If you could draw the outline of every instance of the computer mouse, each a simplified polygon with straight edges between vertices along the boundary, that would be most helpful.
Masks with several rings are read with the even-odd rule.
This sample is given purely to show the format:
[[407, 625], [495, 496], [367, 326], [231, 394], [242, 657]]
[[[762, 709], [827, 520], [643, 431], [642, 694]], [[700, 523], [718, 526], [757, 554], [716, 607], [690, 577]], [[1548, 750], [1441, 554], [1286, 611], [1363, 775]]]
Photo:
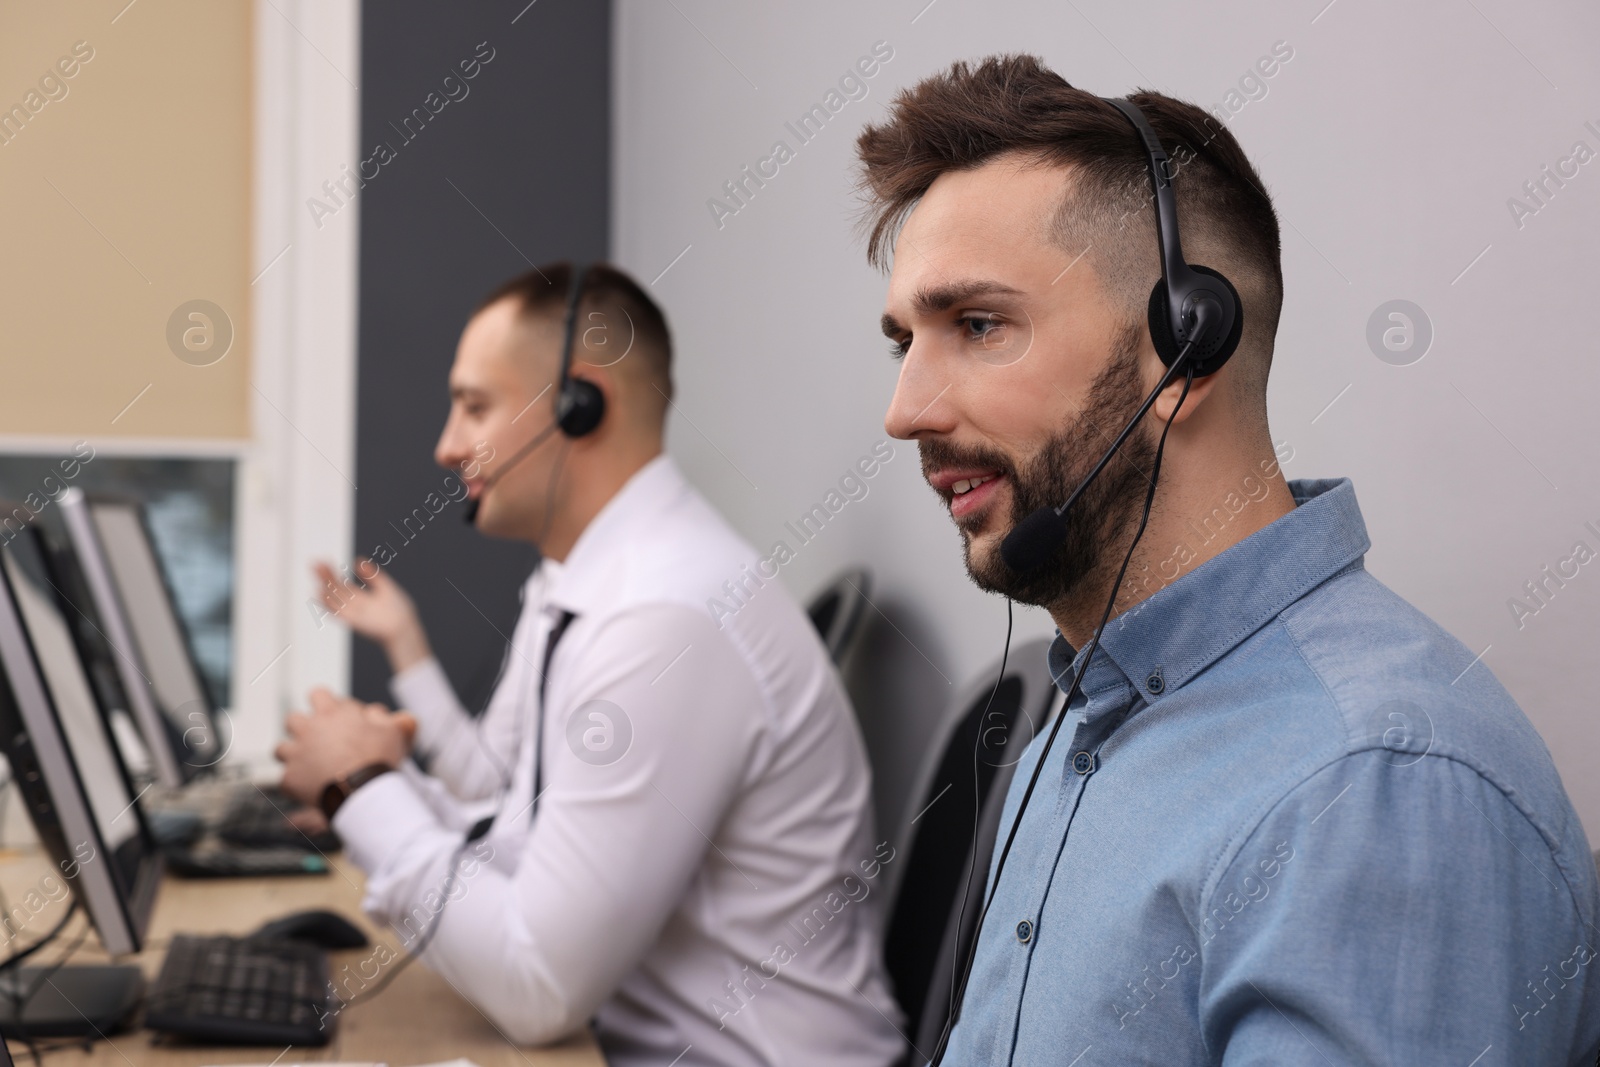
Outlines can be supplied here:
[[341, 915], [331, 911], [318, 909], [296, 912], [266, 923], [250, 935], [254, 937], [289, 939], [305, 941], [330, 950], [361, 948], [370, 943], [363, 931]]
[[167, 809], [146, 810], [146, 821], [158, 845], [186, 846], [194, 843], [204, 834], [205, 822], [202, 816], [195, 812]]

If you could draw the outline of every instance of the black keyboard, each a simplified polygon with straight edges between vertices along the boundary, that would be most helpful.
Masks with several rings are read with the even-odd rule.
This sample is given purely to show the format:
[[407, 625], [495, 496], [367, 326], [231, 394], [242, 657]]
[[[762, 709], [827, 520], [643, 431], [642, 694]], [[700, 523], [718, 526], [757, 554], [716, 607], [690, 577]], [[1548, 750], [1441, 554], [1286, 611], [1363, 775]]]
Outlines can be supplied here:
[[210, 1043], [278, 1045], [326, 1045], [334, 1034], [338, 1005], [332, 993], [327, 955], [321, 948], [285, 939], [177, 936], [172, 940], [159, 976], [147, 999], [143, 1025], [149, 1029]]
[[294, 848], [238, 848], [226, 846], [197, 849], [167, 845], [162, 851], [167, 870], [176, 875], [193, 878], [258, 877], [330, 873], [331, 868], [327, 860], [318, 854]]
[[260, 788], [247, 784], [236, 793], [215, 829], [217, 836], [231, 844], [253, 847], [283, 847], [322, 852], [336, 852], [342, 847], [338, 837], [331, 829], [309, 835], [288, 821], [287, 814], [304, 806], [273, 787]]

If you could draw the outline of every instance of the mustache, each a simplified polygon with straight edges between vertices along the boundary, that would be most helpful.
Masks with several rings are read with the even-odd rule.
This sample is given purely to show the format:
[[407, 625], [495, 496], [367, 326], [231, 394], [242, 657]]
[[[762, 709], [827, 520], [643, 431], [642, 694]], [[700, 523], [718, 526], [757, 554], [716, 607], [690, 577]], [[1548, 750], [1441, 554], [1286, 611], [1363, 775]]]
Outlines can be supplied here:
[[938, 471], [950, 468], [978, 468], [993, 469], [1006, 476], [1014, 478], [1016, 471], [1015, 463], [1006, 455], [996, 450], [979, 446], [964, 446], [942, 439], [931, 438], [919, 440], [918, 446], [922, 472], [925, 478], [930, 480]]

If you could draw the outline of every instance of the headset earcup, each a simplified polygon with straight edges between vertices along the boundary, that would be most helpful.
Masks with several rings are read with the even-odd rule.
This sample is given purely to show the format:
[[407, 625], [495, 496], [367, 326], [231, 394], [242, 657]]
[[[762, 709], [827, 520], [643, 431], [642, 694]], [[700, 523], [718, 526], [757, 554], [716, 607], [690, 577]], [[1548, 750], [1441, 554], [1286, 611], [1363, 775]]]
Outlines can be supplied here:
[[[1188, 269], [1221, 283], [1233, 301], [1235, 312], [1231, 329], [1218, 348], [1208, 356], [1193, 362], [1195, 377], [1204, 377], [1221, 368], [1236, 350], [1241, 339], [1244, 316], [1242, 302], [1234, 286], [1222, 273], [1206, 267], [1190, 264]], [[1178, 357], [1181, 347], [1173, 333], [1168, 312], [1167, 289], [1165, 279], [1159, 279], [1152, 289], [1147, 306], [1147, 317], [1154, 348], [1164, 364], [1170, 366]]]
[[558, 403], [558, 424], [563, 434], [569, 438], [581, 437], [593, 432], [600, 424], [605, 414], [605, 397], [599, 387], [592, 382], [581, 378], [569, 378], [563, 387]]
[[1237, 291], [1229, 279], [1218, 271], [1202, 266], [1190, 264], [1190, 270], [1221, 282], [1233, 300], [1234, 314], [1231, 328], [1219, 347], [1210, 355], [1196, 364], [1196, 376], [1204, 376], [1214, 373], [1231, 357], [1240, 343], [1244, 319], [1244, 311], [1242, 302]]
[[1151, 291], [1147, 307], [1147, 316], [1150, 333], [1154, 347], [1163, 364], [1170, 366], [1178, 357], [1180, 346], [1173, 334], [1168, 311], [1167, 287], [1165, 278], [1157, 280]]

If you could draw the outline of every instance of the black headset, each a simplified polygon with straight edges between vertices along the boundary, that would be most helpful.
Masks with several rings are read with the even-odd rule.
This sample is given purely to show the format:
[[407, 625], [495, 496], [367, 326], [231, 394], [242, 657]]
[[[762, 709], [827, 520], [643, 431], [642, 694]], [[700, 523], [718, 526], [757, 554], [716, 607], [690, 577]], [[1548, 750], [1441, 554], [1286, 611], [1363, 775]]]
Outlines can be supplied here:
[[574, 270], [566, 308], [559, 389], [555, 405], [555, 423], [566, 437], [575, 439], [593, 432], [603, 420], [606, 405], [604, 395], [596, 384], [586, 379], [573, 377], [571, 371], [576, 331], [577, 312], [584, 292], [589, 266], [585, 263]]
[[[1102, 98], [1124, 115], [1140, 134], [1154, 191], [1162, 276], [1152, 289], [1148, 305], [1148, 324], [1156, 350], [1165, 365], [1173, 366], [1185, 344], [1193, 344], [1188, 361], [1195, 377], [1205, 377], [1220, 369], [1237, 348], [1242, 333], [1243, 319], [1241, 301], [1232, 283], [1217, 270], [1187, 263], [1182, 252], [1175, 197], [1171, 183], [1174, 173], [1170, 159], [1139, 107], [1126, 98]], [[1200, 304], [1208, 301], [1216, 305], [1214, 325], [1197, 331]]]
[[603, 421], [606, 408], [605, 395], [594, 382], [573, 376], [571, 372], [578, 310], [584, 292], [589, 266], [581, 265], [573, 270], [566, 304], [559, 379], [552, 422], [532, 438], [494, 472], [484, 479], [478, 496], [468, 501], [463, 517], [467, 525], [475, 525], [483, 496], [506, 473], [529, 455], [557, 430], [571, 440], [591, 434]]
[[1243, 330], [1242, 303], [1232, 283], [1216, 270], [1186, 263], [1181, 246], [1171, 160], [1140, 109], [1128, 99], [1101, 98], [1119, 111], [1139, 133], [1154, 193], [1158, 242], [1162, 275], [1151, 290], [1147, 310], [1148, 327], [1157, 353], [1168, 369], [1104, 455], [1066, 501], [1058, 507], [1042, 507], [1026, 517], [1003, 539], [1000, 552], [1007, 565], [1022, 574], [1036, 569], [1049, 560], [1066, 533], [1066, 516], [1083, 491], [1093, 482], [1162, 392], [1181, 372], [1192, 379], [1216, 373], [1236, 350]]
[[[1186, 379], [1180, 407], [1194, 378], [1212, 375], [1232, 356], [1240, 341], [1243, 320], [1242, 305], [1234, 286], [1218, 271], [1187, 263], [1181, 249], [1171, 161], [1139, 107], [1128, 99], [1101, 98], [1121, 112], [1139, 133], [1154, 191], [1157, 233], [1163, 275], [1151, 291], [1146, 312], [1153, 344], [1167, 371], [1105, 453], [1062, 506], [1040, 508], [1019, 522], [1001, 543], [1001, 555], [1011, 569], [1027, 573], [1048, 561], [1064, 537], [1067, 513], [1115, 454], [1164, 389], [1181, 374]], [[1085, 652], [1035, 766], [1006, 837], [958, 981], [952, 984], [952, 1005], [932, 1058], [935, 1067], [942, 1062], [959, 1015], [984, 922], [996, 894], [1006, 861], [1038, 779], [1095, 651], [1119, 591], [1122, 578], [1147, 522], [1159, 475], [1169, 418], [1158, 446], [1142, 519], [1115, 581], [1100, 622]], [[976, 863], [968, 863], [969, 879]]]

